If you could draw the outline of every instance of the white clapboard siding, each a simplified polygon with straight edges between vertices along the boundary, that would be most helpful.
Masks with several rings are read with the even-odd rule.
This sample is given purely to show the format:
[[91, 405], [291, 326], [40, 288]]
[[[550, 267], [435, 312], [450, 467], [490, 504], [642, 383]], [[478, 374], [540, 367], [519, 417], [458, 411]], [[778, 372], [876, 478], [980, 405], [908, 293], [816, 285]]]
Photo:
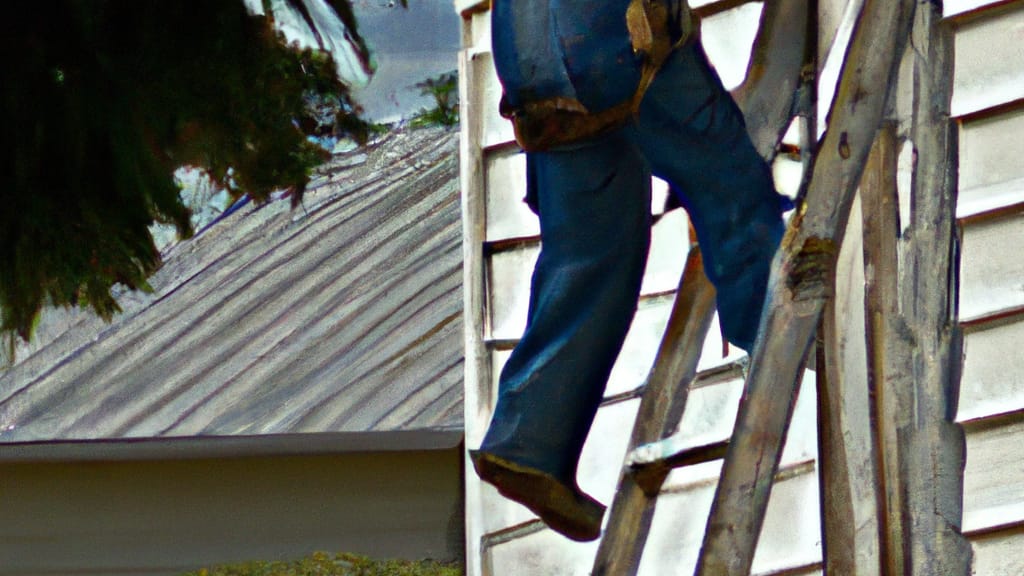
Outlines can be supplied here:
[[[762, 6], [761, 2], [751, 2], [731, 10], [727, 10], [703, 19], [701, 27], [702, 41], [704, 48], [727, 89], [731, 89], [739, 85], [745, 77], [752, 46], [757, 31]], [[696, 7], [695, 3], [690, 4]]]
[[525, 191], [521, 184], [525, 182], [526, 166], [524, 153], [517, 146], [510, 146], [500, 150], [496, 150], [487, 156], [485, 161], [486, 187], [488, 193], [486, 197], [486, 240], [490, 242], [521, 237], [539, 237], [538, 219], [524, 202]]
[[966, 224], [964, 228], [961, 271], [962, 285], [960, 301], [961, 317], [965, 322], [1016, 309], [1024, 305], [1024, 259], [1020, 258], [1018, 248], [1024, 239], [1024, 214], [1011, 214], [1000, 217]]
[[1014, 532], [999, 532], [977, 537], [972, 540], [974, 555], [973, 575], [981, 576], [996, 576], [1024, 574], [1024, 556], [1021, 552], [1024, 548], [1024, 531], [1018, 530]]
[[539, 254], [539, 243], [534, 242], [493, 253], [487, 258], [487, 300], [490, 326], [487, 335], [493, 340], [513, 340], [519, 338], [525, 328], [529, 301], [530, 274]]
[[[764, 525], [752, 569], [753, 574], [771, 573], [780, 570], [816, 565], [820, 558], [820, 537], [818, 529], [818, 486], [812, 464], [783, 469], [771, 495]], [[675, 487], [668, 487], [659, 499], [652, 526], [651, 534], [640, 568], [640, 574], [655, 576], [662, 574], [692, 574], [703, 535], [704, 527], [714, 493], [716, 482], [712, 480]]]
[[964, 529], [969, 532], [986, 530], [1003, 525], [1024, 523], [1024, 441], [1024, 420], [1017, 418], [1015, 422], [981, 422], [967, 426], [968, 431], [967, 440], [968, 454], [965, 475], [965, 498]]
[[1004, 8], [987, 14], [983, 10], [975, 17], [967, 19], [958, 26], [955, 53], [956, 71], [954, 75], [954, 93], [952, 101], [952, 114], [960, 116], [1020, 99], [1024, 96], [1024, 10]]
[[944, 0], [943, 8], [945, 16], [949, 17], [969, 12], [981, 8], [1002, 2], [1003, 0]]
[[1017, 208], [1024, 200], [1024, 105], [1024, 3], [969, 0], [947, 1], [944, 8], [956, 26], [956, 66], [953, 114], [960, 116], [960, 199], [958, 210], [962, 228], [960, 315], [965, 328], [965, 357], [957, 419], [965, 424], [967, 435], [967, 460], [964, 481], [964, 529], [971, 539], [974, 552], [974, 575], [1024, 574], [1024, 396], [1024, 366], [1019, 352], [1024, 341], [1024, 277], [1019, 258], [1014, 258], [1024, 234], [1024, 209]]
[[[1024, 143], [1024, 108], [1019, 107], [1003, 112], [961, 120], [959, 151], [961, 167], [959, 175], [960, 191], [957, 216], [963, 218], [995, 210], [1024, 201], [1024, 162], [1020, 162], [1020, 151]], [[1024, 95], [1024, 85], [1019, 91]]]
[[966, 357], [964, 363], [958, 415], [958, 420], [965, 421], [980, 419], [990, 415], [1024, 410], [1024, 354], [1020, 353], [1020, 345], [1024, 340], [1024, 324], [1019, 317], [997, 322], [989, 322], [967, 330], [965, 338]]

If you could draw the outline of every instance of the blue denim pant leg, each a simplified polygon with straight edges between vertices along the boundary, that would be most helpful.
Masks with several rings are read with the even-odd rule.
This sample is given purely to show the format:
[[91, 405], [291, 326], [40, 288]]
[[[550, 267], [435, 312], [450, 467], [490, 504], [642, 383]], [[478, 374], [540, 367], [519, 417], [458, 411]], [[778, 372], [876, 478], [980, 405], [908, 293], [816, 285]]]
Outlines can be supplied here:
[[497, 406], [481, 450], [545, 471], [569, 485], [574, 485], [577, 461], [602, 397], [607, 380], [634, 314], [649, 246], [650, 228], [650, 173], [636, 145], [630, 127], [598, 140], [569, 149], [528, 154], [528, 185], [535, 190], [542, 235], [542, 248], [532, 279], [528, 326], [501, 373]]
[[[648, 91], [635, 124], [574, 147], [526, 155], [530, 197], [540, 216], [543, 247], [533, 275], [528, 327], [501, 374], [496, 409], [480, 450], [548, 473], [573, 486], [578, 459], [604, 391], [605, 385], [634, 313], [649, 244], [650, 170], [670, 182], [694, 221], [703, 248], [708, 274], [718, 289], [720, 316], [727, 338], [749, 350], [756, 335], [770, 263], [783, 231], [778, 201], [768, 168], [750, 144], [740, 113], [704, 57], [698, 44], [674, 52]], [[524, 0], [494, 4], [494, 60], [510, 104], [553, 97], [577, 98], [592, 111], [599, 111], [633, 94], [638, 68], [621, 18], [628, 0], [614, 0], [600, 13], [578, 0]]]
[[755, 150], [746, 131], [742, 114], [709, 64], [698, 42], [676, 51], [666, 63], [648, 90], [639, 112], [638, 143], [656, 175], [666, 180], [687, 210], [695, 227], [704, 257], [706, 273], [716, 288], [719, 317], [724, 334], [733, 344], [750, 351], [757, 335], [771, 263], [784, 231], [781, 213], [785, 201], [775, 191], [769, 167]]

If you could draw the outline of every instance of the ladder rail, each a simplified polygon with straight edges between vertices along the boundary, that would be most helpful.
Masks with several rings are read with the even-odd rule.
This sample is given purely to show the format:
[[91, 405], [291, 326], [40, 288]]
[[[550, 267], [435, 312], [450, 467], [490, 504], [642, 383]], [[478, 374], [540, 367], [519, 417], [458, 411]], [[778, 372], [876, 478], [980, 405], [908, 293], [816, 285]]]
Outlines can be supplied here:
[[853, 33], [829, 117], [829, 123], [814, 163], [806, 198], [791, 223], [775, 262], [759, 339], [755, 347], [736, 424], [712, 506], [696, 571], [699, 576], [745, 575], [749, 573], [789, 423], [804, 360], [832, 285], [833, 265], [854, 194], [884, 112], [907, 38], [910, 19], [915, 7], [915, 0], [865, 0]]
[[[770, 162], [789, 124], [805, 66], [807, 17], [814, 0], [779, 0], [765, 5], [746, 80], [733, 94], [743, 112], [749, 133], [757, 150]], [[714, 313], [714, 289], [704, 274], [698, 250], [691, 250], [679, 286], [678, 294], [644, 392], [627, 453], [639, 446], [660, 440], [672, 432], [685, 408], [687, 386], [695, 375], [703, 344]], [[608, 523], [595, 560], [592, 575], [636, 574], [653, 517], [655, 498], [648, 495], [654, 486], [660, 485], [668, 471], [645, 478], [640, 483], [625, 465], [610, 509]]]
[[[702, 346], [714, 313], [714, 288], [704, 274], [699, 249], [694, 248], [690, 251], [667, 328], [643, 394], [627, 453], [637, 446], [661, 439], [678, 420], [684, 410], [687, 394], [686, 384], [694, 377]], [[635, 574], [648, 536], [654, 511], [654, 499], [649, 496], [637, 478], [624, 467], [615, 496], [609, 512], [608, 527], [601, 541], [592, 575], [606, 575]], [[662, 475], [657, 484], [665, 479]]]

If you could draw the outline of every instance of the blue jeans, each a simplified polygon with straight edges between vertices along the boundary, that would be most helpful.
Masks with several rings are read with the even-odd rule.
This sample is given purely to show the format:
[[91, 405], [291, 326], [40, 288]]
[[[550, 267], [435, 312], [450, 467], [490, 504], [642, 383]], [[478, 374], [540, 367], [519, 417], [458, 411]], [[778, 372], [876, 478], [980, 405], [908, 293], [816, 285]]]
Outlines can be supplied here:
[[[783, 234], [782, 203], [774, 188], [770, 171], [749, 140], [740, 111], [709, 64], [698, 41], [676, 50], [659, 72], [645, 96], [635, 120], [612, 133], [566, 147], [527, 154], [527, 200], [540, 217], [542, 249], [533, 274], [527, 329], [501, 373], [497, 406], [481, 449], [522, 465], [534, 467], [573, 486], [580, 452], [602, 398], [606, 382], [634, 315], [650, 242], [650, 175], [665, 179], [692, 219], [703, 252], [707, 275], [716, 287], [720, 321], [727, 339], [748, 351], [756, 338], [771, 261]], [[560, 64], [583, 61], [598, 68], [608, 62], [627, 70], [638, 65], [623, 62], [619, 44], [606, 38], [600, 49], [609, 50], [615, 58], [579, 58], [570, 53], [541, 73], [517, 61], [514, 43], [497, 30], [502, 11], [515, 3], [495, 2], [495, 56], [500, 78], [511, 103], [534, 97], [569, 96], [579, 98], [592, 112], [617, 104], [627, 82], [611, 82], [613, 98], [597, 94], [609, 71], [600, 69], [590, 76]], [[533, 78], [524, 78], [523, 69], [535, 71]], [[552, 80], [537, 89], [537, 78]], [[549, 0], [553, 5], [571, 0]]]

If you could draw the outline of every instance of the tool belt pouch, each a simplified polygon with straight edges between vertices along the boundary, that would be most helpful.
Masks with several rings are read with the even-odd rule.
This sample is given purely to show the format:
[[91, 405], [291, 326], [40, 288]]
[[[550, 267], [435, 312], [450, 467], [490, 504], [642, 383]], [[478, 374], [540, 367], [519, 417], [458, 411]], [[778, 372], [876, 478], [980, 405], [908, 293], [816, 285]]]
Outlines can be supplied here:
[[643, 64], [639, 83], [632, 97], [607, 109], [592, 114], [580, 101], [571, 98], [557, 97], [526, 103], [514, 109], [503, 96], [499, 109], [502, 116], [512, 121], [517, 142], [525, 151], [534, 152], [577, 143], [596, 137], [624, 125], [636, 114], [645, 92], [663, 63], [674, 50], [697, 39], [699, 35], [699, 22], [688, 6], [686, 0], [632, 0], [627, 9], [625, 19], [634, 52], [642, 57]]

